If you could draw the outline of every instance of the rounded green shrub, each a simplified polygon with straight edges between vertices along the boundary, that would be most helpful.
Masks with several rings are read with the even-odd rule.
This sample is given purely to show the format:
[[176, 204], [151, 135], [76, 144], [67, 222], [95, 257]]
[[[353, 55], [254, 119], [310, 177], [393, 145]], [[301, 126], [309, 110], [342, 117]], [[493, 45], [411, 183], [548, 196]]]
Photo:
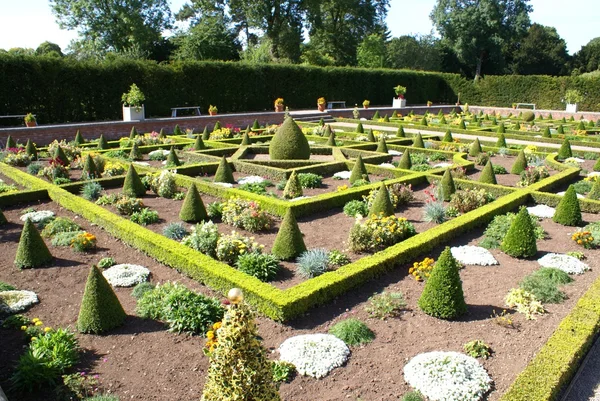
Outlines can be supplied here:
[[352, 169], [350, 178], [349, 179], [350, 185], [359, 180], [364, 180], [369, 181], [368, 174], [361, 155], [359, 154]]
[[570, 185], [565, 194], [560, 201], [553, 216], [552, 220], [557, 223], [566, 226], [580, 226], [583, 222], [578, 198], [573, 185]]
[[195, 183], [193, 183], [189, 188], [179, 213], [179, 217], [182, 221], [189, 222], [199, 222], [208, 219], [206, 210], [203, 202], [200, 196]]
[[51, 254], [37, 229], [30, 219], [26, 219], [20, 238], [14, 263], [19, 269], [28, 268], [34, 268], [49, 264], [53, 260], [53, 256]]
[[527, 165], [527, 160], [525, 154], [523, 150], [521, 150], [511, 168], [511, 174], [520, 174], [527, 169], [528, 163]]
[[136, 171], [134, 166], [130, 163], [128, 170], [123, 186], [123, 194], [130, 197], [139, 197], [143, 196], [146, 192], [146, 188]]
[[413, 145], [411, 145], [415, 148], [425, 148], [424, 143], [422, 137], [420, 133], [418, 133], [414, 136], [413, 141]]
[[537, 249], [535, 228], [528, 213], [527, 209], [522, 207], [516, 217], [513, 221], [508, 231], [501, 244], [501, 250], [512, 257], [523, 258], [533, 257], [537, 253]]
[[137, 300], [141, 299], [146, 292], [152, 291], [155, 287], [156, 286], [151, 283], [146, 281], [138, 283], [133, 289], [131, 295]]
[[306, 138], [300, 128], [292, 118], [288, 117], [278, 129], [271, 141], [269, 147], [270, 160], [306, 160], [310, 159], [310, 147]]
[[283, 191], [283, 197], [287, 199], [291, 199], [303, 196], [303, 191], [302, 187], [295, 170], [293, 170], [287, 182]]
[[560, 160], [564, 160], [573, 156], [569, 140], [565, 138], [558, 152], [558, 154], [557, 158]]
[[218, 182], [234, 184], [235, 182], [232, 170], [226, 159], [225, 155], [223, 155], [214, 177], [214, 182]]
[[370, 343], [375, 338], [375, 334], [373, 332], [366, 324], [359, 320], [354, 318], [350, 318], [341, 321], [337, 323], [329, 329], [329, 333], [340, 339], [349, 346], [352, 346]]
[[488, 161], [484, 168], [480, 177], [479, 178], [479, 182], [483, 183], [492, 184], [496, 185], [497, 183], [496, 177], [494, 171], [492, 163], [489, 159]]
[[391, 203], [388, 190], [384, 182], [382, 181], [378, 192], [369, 211], [369, 215], [377, 215], [383, 214], [383, 216], [389, 216], [394, 215], [394, 207]]
[[362, 201], [356, 200], [351, 200], [344, 205], [343, 211], [347, 216], [351, 217], [355, 217], [358, 215], [365, 217], [368, 213], [368, 208], [366, 203]]
[[291, 208], [288, 208], [275, 239], [271, 253], [281, 260], [291, 260], [307, 250], [303, 239], [303, 236], [299, 228], [295, 217]]
[[527, 111], [523, 113], [521, 118], [522, 118], [523, 121], [528, 122], [534, 121], [535, 117], [535, 115], [533, 111]]

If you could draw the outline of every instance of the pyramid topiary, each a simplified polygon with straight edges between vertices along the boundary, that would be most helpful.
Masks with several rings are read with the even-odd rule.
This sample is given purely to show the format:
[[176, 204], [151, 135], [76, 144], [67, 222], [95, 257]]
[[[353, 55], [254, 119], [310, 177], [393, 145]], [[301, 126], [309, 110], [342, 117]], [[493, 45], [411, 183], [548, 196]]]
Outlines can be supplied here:
[[206, 149], [206, 147], [203, 141], [202, 136], [203, 135], [197, 135], [196, 138], [193, 148], [195, 149], [193, 150], [201, 150]]
[[213, 130], [213, 132], [221, 129], [222, 127], [221, 123], [219, 122], [221, 121], [216, 121], [216, 122], [214, 126], [212, 132]]
[[450, 201], [452, 194], [456, 193], [456, 189], [450, 169], [446, 169], [440, 183], [441, 187], [442, 196], [444, 201]]
[[359, 154], [353, 167], [349, 181], [351, 185], [358, 180], [364, 180], [369, 181], [368, 173], [365, 166], [361, 155]]
[[377, 120], [381, 117], [380, 116], [378, 110], [376, 110], [372, 118], [372, 120], [376, 121]]
[[36, 160], [38, 159], [36, 146], [33, 143], [30, 139], [29, 139], [28, 138], [25, 149], [28, 156], [29, 155], [32, 160]]
[[323, 127], [325, 125], [323, 117], [322, 119], [321, 117], [318, 123], [319, 126]]
[[496, 143], [496, 147], [499, 148], [506, 148], [508, 147], [506, 141], [504, 134], [500, 134]]
[[163, 127], [162, 129], [161, 127], [158, 137], [162, 139], [166, 138], [166, 134]]
[[84, 163], [82, 171], [83, 171], [83, 177], [86, 179], [92, 179], [99, 178], [100, 176], [99, 172], [93, 159], [90, 155], [91, 154], [87, 154], [84, 160]]
[[369, 215], [377, 215], [383, 214], [383, 216], [390, 216], [394, 215], [394, 208], [390, 200], [389, 193], [386, 186], [382, 180], [382, 182], [378, 192], [369, 211]]
[[251, 132], [250, 124], [249, 126], [248, 124], [245, 130], [245, 134], [246, 132], [249, 136]]
[[447, 124], [447, 120], [446, 120], [444, 115], [441, 115], [440, 120], [439, 118], [439, 123], [443, 125], [446, 125]]
[[210, 134], [208, 130], [208, 126], [205, 126], [205, 127], [202, 134], [202, 139], [205, 140], [209, 140], [210, 136]]
[[293, 170], [287, 182], [283, 192], [283, 197], [287, 199], [291, 199], [303, 196], [303, 192], [302, 187], [295, 170]]
[[401, 126], [397, 129], [396, 137], [400, 137], [402, 138], [406, 137], [406, 135], [403, 127]]
[[214, 182], [218, 182], [234, 184], [235, 182], [232, 170], [226, 159], [227, 158], [223, 155], [214, 177]]
[[415, 137], [414, 135], [413, 142], [413, 147], [416, 148], [423, 148], [425, 147], [424, 144], [422, 137], [420, 133], [417, 133]]
[[0, 211], [0, 226], [6, 224], [8, 222], [1, 209]]
[[576, 129], [579, 130], [586, 130], [586, 127], [584, 123], [580, 120], [578, 124]]
[[367, 135], [367, 140], [370, 142], [376, 142], [376, 138], [375, 137], [372, 129], [369, 129]]
[[207, 219], [207, 213], [203, 202], [199, 194], [197, 189], [196, 184], [192, 183], [192, 184], [189, 188], [179, 213], [179, 217], [182, 221], [189, 222], [199, 222]]
[[30, 219], [26, 219], [20, 238], [14, 263], [19, 269], [28, 268], [34, 268], [48, 264], [53, 261], [53, 256], [51, 254], [34, 224]]
[[250, 144], [250, 139], [248, 133], [249, 132], [244, 132], [242, 137], [241, 146], [249, 146]]
[[423, 126], [428, 126], [427, 118], [424, 116], [423, 116], [420, 123]]
[[359, 122], [357, 125], [356, 130], [357, 133], [364, 133], [364, 129], [362, 123]]
[[386, 122], [390, 122], [388, 115], [386, 115], [388, 114], [384, 115], [383, 121]]
[[140, 149], [139, 148], [138, 144], [134, 142], [131, 149], [129, 156], [130, 159], [133, 160], [141, 160], [143, 159], [143, 155]]
[[103, 150], [110, 148], [103, 134], [101, 134], [98, 141], [98, 149]]
[[536, 237], [535, 230], [528, 212], [526, 208], [522, 207], [516, 217], [513, 221], [508, 231], [501, 244], [501, 250], [512, 257], [521, 258], [533, 257], [537, 252]]
[[582, 224], [582, 217], [578, 197], [573, 185], [570, 185], [565, 194], [560, 201], [552, 218], [554, 222], [566, 226], [578, 226]]
[[210, 363], [201, 401], [226, 401], [230, 400], [277, 401], [281, 399], [273, 379], [271, 363], [267, 357], [266, 349], [262, 346], [255, 321], [255, 315], [243, 301], [243, 297], [240, 290], [234, 289], [229, 292], [230, 305], [223, 319], [223, 325], [218, 329], [217, 345], [209, 356]]
[[473, 141], [469, 149], [469, 155], [473, 157], [477, 156], [478, 155], [482, 152], [482, 149], [478, 138], [476, 138], [474, 142]]
[[130, 132], [130, 136], [129, 137], [130, 139], [134, 139], [138, 134], [137, 130], [136, 130], [135, 126], [133, 126]]
[[257, 130], [260, 129], [260, 125], [257, 119], [255, 119], [253, 123], [252, 128], [253, 130]]
[[15, 148], [18, 146], [14, 140], [11, 135], [9, 135], [6, 141], [6, 149]]
[[491, 125], [495, 125], [494, 126], [498, 124], [497, 121], [496, 117], [492, 117], [491, 121]]
[[325, 129], [324, 136], [329, 137], [332, 133], [331, 126], [328, 124], [327, 124]]
[[275, 239], [271, 253], [278, 258], [282, 260], [291, 260], [307, 250], [295, 217], [291, 208], [288, 208]]
[[412, 162], [410, 156], [410, 150], [406, 149], [404, 153], [402, 155], [398, 163], [398, 168], [403, 169], [409, 170], [412, 166]]
[[85, 141], [82, 135], [78, 129], [75, 136], [74, 142], [77, 146], [81, 145], [85, 143]]
[[452, 319], [461, 316], [467, 312], [467, 306], [464, 299], [462, 284], [459, 273], [459, 264], [452, 255], [449, 247], [446, 247], [441, 254], [426, 283], [418, 302], [418, 305], [423, 312], [434, 317], [444, 319]]
[[466, 130], [466, 125], [464, 119], [460, 118], [462, 119], [460, 120], [458, 128], [462, 130]]
[[397, 118], [398, 116], [398, 114], [396, 110], [393, 110], [391, 117], [392, 118]]
[[146, 192], [146, 188], [140, 178], [136, 171], [134, 166], [130, 163], [126, 177], [124, 181], [123, 187], [122, 191], [124, 195], [131, 197], [139, 197], [143, 196]]
[[60, 145], [58, 145], [55, 150], [53, 157], [54, 159], [58, 160], [66, 166], [68, 166], [70, 163], [65, 153]]
[[514, 128], [512, 129], [517, 131], [521, 129], [521, 126], [519, 122], [518, 121], [516, 122], [515, 123], [513, 127]]
[[572, 152], [569, 140], [565, 138], [558, 152], [558, 154], [557, 158], [560, 160], [564, 160], [568, 158], [572, 157]]
[[328, 138], [328, 140], [326, 144], [329, 146], [336, 146], [335, 137], [335, 133], [333, 132], [332, 131]]
[[501, 133], [502, 134], [506, 132], [505, 127], [503, 122], [501, 122], [498, 126], [497, 133]]
[[181, 163], [177, 155], [174, 147], [172, 146], [166, 160], [166, 166], [169, 167], [176, 167], [181, 165]]
[[388, 154], [388, 150], [387, 145], [383, 134], [382, 136], [381, 134], [376, 151], [377, 152]]
[[557, 131], [558, 134], [564, 135], [564, 127], [562, 125], [562, 124], [558, 126]]
[[270, 160], [306, 160], [310, 159], [310, 147], [306, 138], [297, 124], [291, 117], [288, 117], [277, 130], [270, 143], [269, 148]]
[[587, 195], [588, 200], [589, 199], [596, 200], [600, 200], [600, 180], [595, 180], [590, 191]]
[[491, 160], [488, 160], [488, 161], [483, 170], [479, 178], [479, 182], [483, 183], [492, 184], [497, 184], [497, 182], [493, 167]]
[[76, 326], [78, 331], [82, 333], [102, 334], [125, 323], [126, 314], [122, 306], [113, 290], [97, 266], [93, 265], [88, 275]]
[[523, 150], [521, 150], [511, 168], [511, 174], [519, 174], [524, 171], [526, 170], [527, 166], [528, 166], [527, 161], [525, 154]]
[[549, 127], [546, 127], [543, 132], [542, 137], [547, 138], [552, 138], [551, 132]]
[[589, 129], [590, 128], [594, 128], [595, 126], [594, 121], [591, 119], [590, 119], [587, 125]]
[[180, 128], [178, 124], [176, 124], [174, 128], [173, 135], [182, 135], [183, 133]]
[[600, 158], [598, 158], [593, 167], [593, 171], [600, 171]]
[[453, 142], [453, 138], [450, 130], [446, 130], [445, 134], [442, 140], [442, 142]]

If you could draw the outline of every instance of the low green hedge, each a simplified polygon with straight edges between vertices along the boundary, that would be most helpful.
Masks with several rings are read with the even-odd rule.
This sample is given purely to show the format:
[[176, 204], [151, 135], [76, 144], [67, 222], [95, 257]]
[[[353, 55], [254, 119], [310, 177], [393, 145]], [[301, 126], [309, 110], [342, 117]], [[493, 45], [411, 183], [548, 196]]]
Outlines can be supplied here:
[[35, 189], [33, 190], [24, 190], [16, 192], [7, 193], [0, 195], [0, 206], [11, 206], [16, 204], [44, 200], [48, 200], [49, 198], [48, 191], [44, 189]]

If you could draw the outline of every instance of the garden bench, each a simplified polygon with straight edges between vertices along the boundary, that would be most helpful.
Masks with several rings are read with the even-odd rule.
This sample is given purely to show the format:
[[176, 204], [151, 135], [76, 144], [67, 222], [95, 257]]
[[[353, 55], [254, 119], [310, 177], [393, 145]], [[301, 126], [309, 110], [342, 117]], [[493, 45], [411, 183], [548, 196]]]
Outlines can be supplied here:
[[344, 101], [328, 101], [327, 104], [327, 109], [334, 109], [336, 105], [340, 106], [336, 108], [347, 108], [346, 107], [346, 102]]
[[530, 106], [534, 111], [536, 108], [536, 104], [528, 103], [517, 103], [516, 106], [517, 109], [521, 107], [519, 106]]
[[171, 108], [172, 114], [171, 112], [171, 117], [177, 117], [177, 111], [180, 110], [195, 110], [195, 114], [198, 116], [200, 116], [201, 115], [200, 108], [199, 106], [191, 106], [187, 107], [179, 107]]

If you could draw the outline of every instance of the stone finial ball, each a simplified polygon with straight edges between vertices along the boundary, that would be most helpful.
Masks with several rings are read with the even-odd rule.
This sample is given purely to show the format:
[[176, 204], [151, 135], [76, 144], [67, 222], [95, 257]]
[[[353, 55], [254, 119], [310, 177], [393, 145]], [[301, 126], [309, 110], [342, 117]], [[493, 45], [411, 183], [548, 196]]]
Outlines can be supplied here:
[[228, 295], [228, 299], [229, 299], [231, 303], [236, 304], [240, 303], [244, 299], [242, 291], [238, 288], [233, 288], [229, 290]]

